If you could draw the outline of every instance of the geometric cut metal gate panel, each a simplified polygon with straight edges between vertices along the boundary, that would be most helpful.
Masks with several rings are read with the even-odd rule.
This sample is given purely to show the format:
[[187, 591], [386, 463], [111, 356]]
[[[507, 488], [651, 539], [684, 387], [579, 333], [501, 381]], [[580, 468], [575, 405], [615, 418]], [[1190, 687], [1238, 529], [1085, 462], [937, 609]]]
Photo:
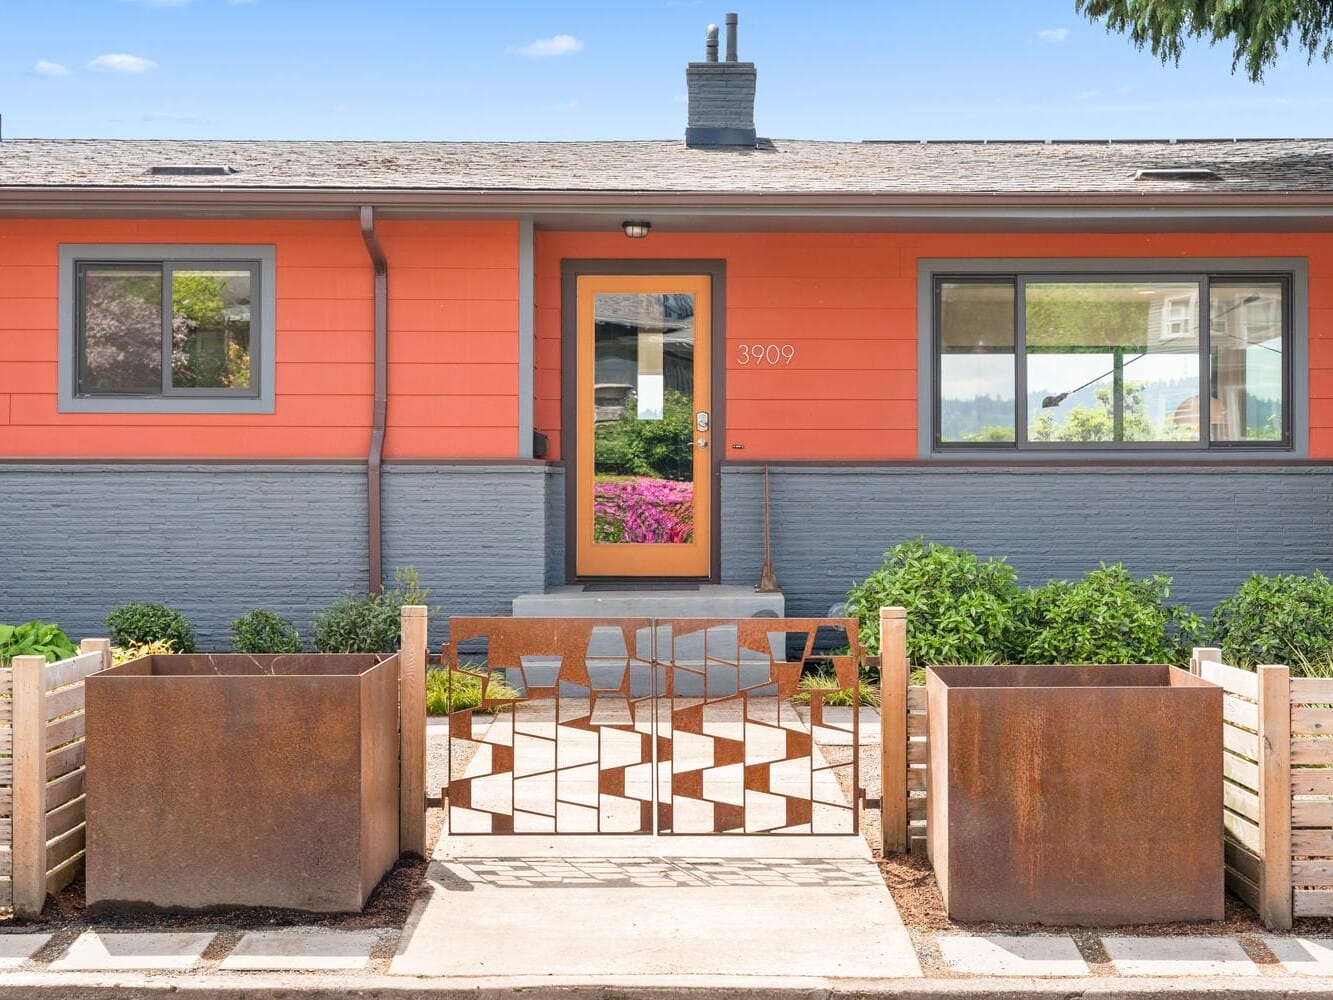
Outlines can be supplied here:
[[[823, 704], [831, 692], [855, 692], [862, 660], [855, 619], [617, 619], [611, 618], [453, 618], [440, 663], [455, 685], [471, 677], [483, 688], [481, 706], [449, 714], [449, 833], [549, 833], [684, 834], [716, 833], [853, 834], [857, 832], [859, 712]], [[802, 692], [809, 704], [795, 704], [801, 673], [812, 662], [833, 676], [827, 688]]]

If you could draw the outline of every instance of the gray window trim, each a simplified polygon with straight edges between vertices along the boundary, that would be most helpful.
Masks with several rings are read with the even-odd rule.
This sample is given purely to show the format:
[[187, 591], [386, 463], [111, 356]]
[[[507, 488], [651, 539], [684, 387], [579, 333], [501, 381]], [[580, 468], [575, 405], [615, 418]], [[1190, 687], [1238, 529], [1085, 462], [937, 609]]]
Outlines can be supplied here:
[[[276, 281], [276, 253], [274, 245], [224, 244], [61, 244], [59, 248], [58, 411], [74, 413], [113, 413], [270, 414], [275, 411]], [[252, 337], [252, 374], [257, 374], [257, 393], [220, 395], [186, 391], [164, 396], [80, 396], [77, 392], [78, 349], [77, 290], [78, 264], [101, 262], [140, 262], [165, 264], [168, 271], [174, 264], [231, 266], [241, 262], [253, 262], [258, 264], [258, 337]]]
[[[972, 460], [1002, 464], [1024, 464], [1063, 461], [1187, 460], [1193, 462], [1288, 461], [1308, 457], [1309, 366], [1308, 361], [1308, 258], [1187, 258], [923, 258], [918, 260], [918, 454], [922, 459], [947, 461]], [[1235, 444], [1205, 448], [1198, 446], [1173, 447], [1025, 449], [935, 448], [934, 439], [938, 362], [935, 353], [935, 280], [938, 275], [1014, 276], [1021, 273], [1112, 280], [1123, 274], [1157, 279], [1192, 277], [1207, 273], [1222, 278], [1232, 276], [1282, 275], [1288, 278], [1290, 294], [1287, 306], [1290, 329], [1289, 371], [1291, 447], [1251, 447]]]

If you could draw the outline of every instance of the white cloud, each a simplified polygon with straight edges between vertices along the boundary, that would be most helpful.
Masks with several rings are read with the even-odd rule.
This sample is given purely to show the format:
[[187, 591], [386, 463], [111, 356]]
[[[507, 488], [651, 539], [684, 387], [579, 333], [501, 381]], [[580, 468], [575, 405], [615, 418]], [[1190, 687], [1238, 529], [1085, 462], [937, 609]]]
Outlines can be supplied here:
[[33, 72], [50, 77], [62, 77], [69, 75], [69, 70], [63, 65], [58, 63], [45, 60], [38, 60], [33, 67]]
[[1064, 28], [1041, 29], [1036, 36], [1041, 40], [1047, 42], [1062, 42], [1068, 39], [1070, 29]]
[[518, 47], [511, 46], [506, 50], [510, 53], [533, 58], [545, 58], [565, 55], [580, 52], [583, 48], [583, 42], [576, 37], [566, 34], [558, 34], [552, 37], [536, 40], [524, 46]]
[[105, 70], [127, 73], [142, 73], [158, 66], [153, 60], [125, 53], [111, 53], [99, 56], [89, 62], [88, 67], [92, 69]]

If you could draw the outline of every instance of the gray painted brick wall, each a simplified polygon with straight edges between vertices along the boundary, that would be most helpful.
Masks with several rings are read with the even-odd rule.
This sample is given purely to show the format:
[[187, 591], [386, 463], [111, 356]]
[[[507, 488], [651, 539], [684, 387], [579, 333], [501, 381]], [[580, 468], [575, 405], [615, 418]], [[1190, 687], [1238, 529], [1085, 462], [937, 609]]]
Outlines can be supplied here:
[[546, 534], [546, 585], [550, 587], [563, 586], [566, 580], [566, 568], [565, 519], [566, 515], [565, 494], [565, 470], [561, 467], [551, 467], [547, 481]]
[[447, 637], [446, 619], [451, 615], [509, 615], [513, 598], [520, 593], [542, 592], [547, 574], [548, 495], [553, 470], [541, 465], [495, 465], [391, 466], [385, 469], [383, 503], [384, 544], [383, 561], [386, 583], [392, 583], [394, 568], [413, 564], [430, 593], [429, 602], [441, 610], [430, 631], [432, 644]]
[[291, 617], [306, 636], [312, 614], [347, 589], [365, 586], [365, 471], [355, 466], [190, 466], [164, 465], [0, 465], [0, 621], [46, 620], [58, 623], [74, 639], [106, 635], [105, 617], [114, 607], [132, 600], [159, 601], [180, 609], [193, 623], [200, 649], [226, 649], [231, 619], [259, 605]]
[[[13, 465], [0, 467], [0, 621], [46, 620], [58, 623], [74, 638], [106, 634], [105, 617], [112, 608], [131, 600], [155, 600], [177, 607], [191, 620], [201, 649], [227, 649], [230, 621], [253, 607], [264, 606], [291, 618], [308, 639], [312, 615], [347, 590], [364, 592], [366, 563], [366, 474], [360, 465]], [[384, 570], [390, 584], [396, 567], [415, 565], [443, 619], [450, 614], [504, 614], [516, 593], [544, 589], [549, 470], [540, 466], [387, 466], [383, 482]], [[439, 621], [431, 630], [432, 643], [444, 639]]]
[[[843, 598], [851, 582], [867, 577], [892, 545], [919, 535], [988, 555], [1007, 556], [1027, 585], [1055, 577], [1078, 577], [1101, 562], [1123, 562], [1138, 575], [1163, 572], [1174, 578], [1173, 595], [1204, 615], [1251, 573], [1333, 571], [1333, 467], [1118, 468], [1114, 467], [1008, 468], [839, 467], [775, 466], [770, 469], [771, 533], [775, 568], [791, 614], [820, 614]], [[762, 468], [734, 467], [723, 472], [723, 581], [735, 584], [756, 583], [763, 559]]]

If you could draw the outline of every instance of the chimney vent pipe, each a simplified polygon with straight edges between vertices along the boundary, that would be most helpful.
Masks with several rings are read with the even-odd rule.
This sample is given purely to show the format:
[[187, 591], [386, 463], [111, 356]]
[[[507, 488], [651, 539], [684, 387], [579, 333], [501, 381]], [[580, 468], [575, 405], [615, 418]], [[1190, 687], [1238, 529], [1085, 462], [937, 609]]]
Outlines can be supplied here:
[[706, 37], [706, 62], [713, 63], [718, 62], [719, 37], [719, 27], [715, 24], [709, 24], [707, 28]]
[[726, 13], [725, 18], [727, 32], [726, 49], [726, 61], [730, 63], [738, 62], [737, 32], [738, 18], [738, 13]]

